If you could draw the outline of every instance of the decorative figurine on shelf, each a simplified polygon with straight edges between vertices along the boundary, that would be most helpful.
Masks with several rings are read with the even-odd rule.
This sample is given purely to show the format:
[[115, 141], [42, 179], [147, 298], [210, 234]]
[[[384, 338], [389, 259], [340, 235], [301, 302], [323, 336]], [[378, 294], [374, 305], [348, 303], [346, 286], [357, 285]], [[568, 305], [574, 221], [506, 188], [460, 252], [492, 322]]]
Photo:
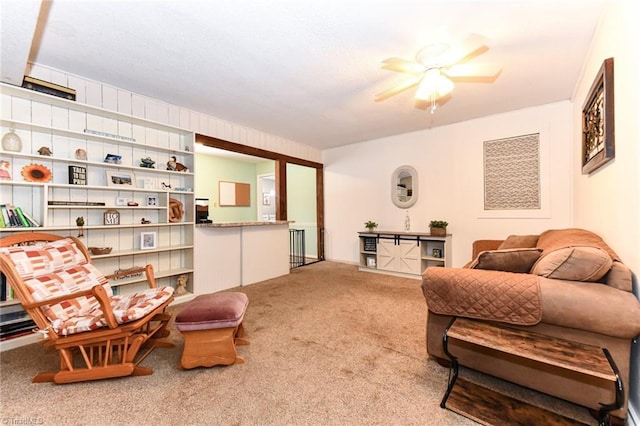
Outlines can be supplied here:
[[170, 160], [167, 163], [167, 170], [184, 172], [188, 172], [188, 168], [181, 163], [177, 162], [176, 156], [172, 156]]
[[5, 160], [0, 160], [0, 180], [11, 180], [10, 162]]
[[171, 189], [171, 184], [167, 184], [164, 182], [162, 182], [161, 185], [162, 185], [162, 189]]
[[75, 158], [78, 160], [87, 160], [87, 154], [86, 150], [79, 148], [75, 150]]
[[177, 284], [176, 288], [174, 292], [174, 295], [179, 296], [185, 294], [186, 294], [187, 290], [186, 291], [186, 286], [188, 282], [188, 278], [189, 278], [187, 274], [184, 274], [179, 276], [177, 280]]
[[172, 156], [170, 160], [166, 162], [167, 170], [174, 171], [175, 171], [177, 166], [176, 157], [174, 156]]
[[85, 223], [84, 218], [81, 216], [76, 218], [76, 224], [78, 227], [78, 233], [77, 237], [79, 238], [84, 236], [83, 229], [83, 227]]
[[140, 167], [154, 169], [155, 167], [154, 165], [155, 163], [156, 162], [149, 157], [145, 157], [147, 158], [141, 158], [141, 160]]
[[183, 203], [178, 200], [170, 197], [169, 202], [169, 222], [173, 223], [178, 222], [181, 220], [184, 214]]
[[141, 224], [150, 224], [151, 222], [151, 221], [144, 218], [141, 219]]
[[10, 127], [10, 131], [3, 136], [2, 141], [2, 149], [6, 151], [21, 152], [22, 148], [22, 141], [20, 137], [16, 134], [14, 129]]
[[45, 146], [40, 147], [37, 152], [41, 155], [46, 156], [52, 156], [53, 154], [50, 148]]

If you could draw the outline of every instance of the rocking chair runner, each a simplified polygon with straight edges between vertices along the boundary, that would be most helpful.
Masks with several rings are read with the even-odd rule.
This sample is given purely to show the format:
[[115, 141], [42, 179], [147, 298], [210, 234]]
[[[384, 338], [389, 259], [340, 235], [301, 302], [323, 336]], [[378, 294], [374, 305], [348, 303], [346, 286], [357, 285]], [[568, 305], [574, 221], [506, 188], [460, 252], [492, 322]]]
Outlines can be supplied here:
[[163, 338], [170, 334], [166, 327], [172, 315], [164, 312], [173, 299], [173, 287], [156, 287], [152, 266], [148, 265], [144, 268], [149, 286], [148, 290], [124, 295], [114, 295], [107, 280], [122, 274], [116, 274], [105, 277], [93, 264], [86, 248], [77, 238], [41, 233], [22, 233], [0, 239], [0, 269], [5, 275], [15, 294], [44, 337], [44, 346], [56, 348], [60, 358], [60, 370], [56, 372], [45, 372], [37, 374], [33, 382], [69, 383], [133, 375], [152, 375], [152, 370], [139, 364], [157, 347], [174, 347], [173, 343]]

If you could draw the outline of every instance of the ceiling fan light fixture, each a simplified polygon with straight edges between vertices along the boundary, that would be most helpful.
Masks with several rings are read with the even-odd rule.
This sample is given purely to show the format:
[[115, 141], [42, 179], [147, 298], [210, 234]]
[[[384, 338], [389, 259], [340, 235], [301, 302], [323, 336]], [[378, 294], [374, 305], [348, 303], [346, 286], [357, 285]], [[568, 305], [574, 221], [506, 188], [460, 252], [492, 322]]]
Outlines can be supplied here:
[[426, 72], [416, 92], [415, 97], [421, 100], [434, 100], [446, 95], [452, 91], [454, 87], [454, 83], [441, 73], [440, 68], [429, 68]]

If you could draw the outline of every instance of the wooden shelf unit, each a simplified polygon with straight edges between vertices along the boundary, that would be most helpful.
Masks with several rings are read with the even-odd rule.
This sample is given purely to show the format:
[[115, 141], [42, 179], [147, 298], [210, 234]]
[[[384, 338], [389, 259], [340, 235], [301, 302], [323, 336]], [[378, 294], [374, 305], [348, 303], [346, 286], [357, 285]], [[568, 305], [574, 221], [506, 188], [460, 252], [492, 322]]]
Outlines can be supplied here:
[[416, 233], [396, 231], [371, 231], [369, 232], [359, 232], [359, 269], [362, 271], [384, 273], [415, 278], [420, 278], [426, 267], [439, 266], [451, 266], [451, 234], [444, 237], [432, 236], [428, 233]]

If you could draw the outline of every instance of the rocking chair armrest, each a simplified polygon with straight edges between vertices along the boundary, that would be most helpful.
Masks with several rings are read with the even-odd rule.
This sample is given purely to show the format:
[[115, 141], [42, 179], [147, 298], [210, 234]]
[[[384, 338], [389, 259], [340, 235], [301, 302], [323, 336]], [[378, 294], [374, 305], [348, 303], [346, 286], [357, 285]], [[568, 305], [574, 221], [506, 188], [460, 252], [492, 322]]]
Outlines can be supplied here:
[[91, 288], [93, 294], [100, 304], [105, 318], [108, 326], [111, 330], [119, 326], [116, 320], [111, 306], [110, 299], [105, 289], [102, 285], [97, 285]]
[[100, 304], [107, 323], [108, 327], [112, 329], [117, 327], [118, 325], [112, 310], [110, 302], [110, 299], [102, 285], [96, 285], [90, 289], [89, 289], [36, 302], [22, 304], [25, 309], [38, 308], [42, 306], [60, 303], [66, 300], [73, 299], [80, 297], [93, 295], [97, 299]]
[[37, 301], [29, 303], [24, 303], [22, 304], [24, 308], [28, 309], [42, 307], [42, 306], [56, 304], [67, 300], [85, 296], [93, 295], [92, 289], [84, 290], [52, 298], [49, 298], [41, 301]]

